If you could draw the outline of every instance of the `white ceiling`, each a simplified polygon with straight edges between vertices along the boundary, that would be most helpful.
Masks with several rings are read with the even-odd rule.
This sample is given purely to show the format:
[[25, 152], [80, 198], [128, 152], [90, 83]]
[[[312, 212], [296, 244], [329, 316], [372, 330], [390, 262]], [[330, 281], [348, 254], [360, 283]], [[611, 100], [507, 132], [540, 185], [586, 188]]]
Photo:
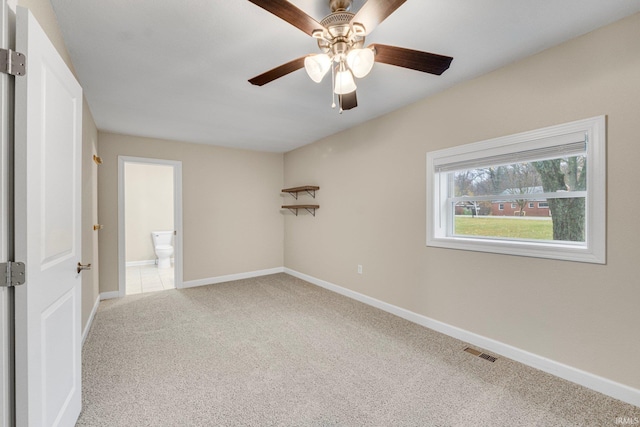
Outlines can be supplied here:
[[[368, 77], [358, 81], [358, 107], [340, 114], [331, 108], [330, 78], [318, 84], [312, 82], [302, 69], [261, 87], [250, 85], [248, 79], [305, 54], [318, 52], [315, 39], [246, 0], [51, 0], [79, 79], [99, 129], [110, 132], [265, 151], [285, 152], [374, 118], [639, 11], [640, 0], [409, 0], [375, 29], [365, 42], [395, 45], [454, 57], [451, 67], [441, 77], [377, 63]], [[329, 12], [328, 0], [291, 0], [295, 5], [319, 21]], [[352, 11], [357, 11], [366, 0], [354, 0]]]

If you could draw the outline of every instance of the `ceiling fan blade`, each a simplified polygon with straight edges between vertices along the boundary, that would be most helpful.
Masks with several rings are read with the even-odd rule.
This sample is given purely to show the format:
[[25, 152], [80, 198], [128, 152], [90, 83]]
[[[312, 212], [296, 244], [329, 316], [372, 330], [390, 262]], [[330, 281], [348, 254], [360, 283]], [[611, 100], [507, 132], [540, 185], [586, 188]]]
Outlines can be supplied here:
[[266, 10], [301, 30], [310, 36], [314, 30], [324, 28], [316, 20], [304, 12], [288, 1], [284, 0], [248, 0], [252, 3]]
[[375, 61], [388, 64], [416, 70], [437, 75], [440, 75], [448, 69], [453, 58], [446, 56], [420, 51], [398, 47], [378, 44], [373, 44], [368, 47], [375, 49]]
[[383, 21], [404, 3], [407, 0], [368, 0], [360, 9], [352, 19], [350, 24], [357, 23], [362, 24], [365, 28], [365, 34], [367, 35], [371, 33], [375, 28], [379, 24]]
[[261, 86], [286, 75], [290, 73], [299, 69], [304, 68], [304, 62], [305, 56], [298, 58], [291, 61], [250, 79], [249, 82], [254, 85]]
[[349, 110], [353, 108], [357, 107], [357, 100], [356, 91], [353, 91], [353, 92], [341, 95], [339, 95], [340, 106], [342, 110]]

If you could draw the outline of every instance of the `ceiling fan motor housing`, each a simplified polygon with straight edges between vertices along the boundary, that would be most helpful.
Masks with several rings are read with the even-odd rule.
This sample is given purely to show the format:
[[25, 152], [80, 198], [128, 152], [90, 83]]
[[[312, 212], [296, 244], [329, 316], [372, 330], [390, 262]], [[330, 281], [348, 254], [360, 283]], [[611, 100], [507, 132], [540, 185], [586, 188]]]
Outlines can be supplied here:
[[333, 12], [350, 10], [352, 2], [352, 0], [329, 0], [329, 2], [330, 10]]
[[325, 17], [320, 23], [326, 30], [325, 37], [318, 39], [318, 47], [325, 53], [331, 53], [335, 56], [343, 55], [353, 48], [361, 48], [364, 43], [364, 36], [356, 34], [350, 24], [355, 14], [347, 11], [336, 11]]

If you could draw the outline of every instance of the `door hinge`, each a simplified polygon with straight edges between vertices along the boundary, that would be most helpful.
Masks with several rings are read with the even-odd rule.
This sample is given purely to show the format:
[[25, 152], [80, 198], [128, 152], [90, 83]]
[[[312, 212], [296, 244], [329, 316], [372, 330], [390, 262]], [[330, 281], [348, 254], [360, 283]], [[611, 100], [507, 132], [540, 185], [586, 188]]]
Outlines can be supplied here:
[[0, 72], [11, 75], [18, 76], [24, 76], [26, 73], [26, 58], [24, 54], [8, 49], [0, 49]]
[[22, 262], [12, 262], [11, 261], [4, 263], [0, 263], [0, 272], [4, 272], [4, 280], [0, 280], [0, 287], [11, 287], [21, 285], [25, 283], [25, 264]]

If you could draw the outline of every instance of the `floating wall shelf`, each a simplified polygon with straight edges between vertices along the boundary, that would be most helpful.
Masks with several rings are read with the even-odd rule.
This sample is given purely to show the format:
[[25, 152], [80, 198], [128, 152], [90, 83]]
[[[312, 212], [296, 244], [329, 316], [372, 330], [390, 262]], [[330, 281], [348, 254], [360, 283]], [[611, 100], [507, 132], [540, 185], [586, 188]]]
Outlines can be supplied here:
[[291, 194], [297, 201], [298, 198], [298, 193], [305, 192], [312, 196], [314, 199], [315, 197], [315, 191], [319, 190], [320, 187], [316, 186], [300, 186], [302, 187], [297, 187], [285, 189], [280, 190], [282, 191], [282, 192]]
[[[315, 199], [315, 192], [321, 187], [315, 186], [302, 186], [300, 187], [296, 187], [284, 189], [280, 190], [284, 193], [287, 193], [293, 196], [297, 201], [299, 193], [306, 193]], [[292, 212], [297, 216], [299, 209], [304, 209], [308, 212], [315, 216], [316, 209], [319, 209], [319, 205], [300, 204], [298, 205], [283, 205], [281, 209], [288, 209]]]
[[298, 213], [298, 209], [304, 209], [308, 212], [315, 216], [315, 209], [319, 209], [319, 205], [283, 205], [282, 208], [291, 210], [297, 217]]

